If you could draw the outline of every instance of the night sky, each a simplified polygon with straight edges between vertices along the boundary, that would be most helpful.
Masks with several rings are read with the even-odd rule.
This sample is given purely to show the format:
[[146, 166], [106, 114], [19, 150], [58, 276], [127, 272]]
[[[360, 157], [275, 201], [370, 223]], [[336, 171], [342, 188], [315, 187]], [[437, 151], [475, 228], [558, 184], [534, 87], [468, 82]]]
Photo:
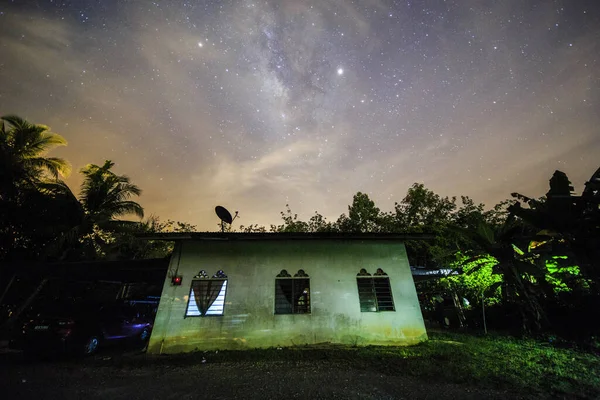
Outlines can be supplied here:
[[455, 0], [403, 1], [298, 0], [250, 1], [0, 1], [0, 115], [15, 113], [35, 123], [44, 123], [66, 138], [70, 145], [50, 153], [70, 160], [75, 171], [67, 181], [77, 193], [81, 178], [75, 172], [85, 164], [114, 160], [116, 173], [128, 175], [144, 191], [139, 200], [149, 214], [196, 224], [199, 230], [217, 230], [216, 204], [240, 211], [240, 225], [279, 223], [286, 203], [305, 220], [317, 210], [333, 221], [346, 210], [357, 190], [368, 193], [382, 210], [393, 210], [393, 202], [401, 200], [412, 183], [420, 182], [441, 195], [468, 195], [490, 207], [515, 191], [534, 196], [543, 196], [554, 169], [565, 171], [579, 192], [600, 163], [600, 1]]

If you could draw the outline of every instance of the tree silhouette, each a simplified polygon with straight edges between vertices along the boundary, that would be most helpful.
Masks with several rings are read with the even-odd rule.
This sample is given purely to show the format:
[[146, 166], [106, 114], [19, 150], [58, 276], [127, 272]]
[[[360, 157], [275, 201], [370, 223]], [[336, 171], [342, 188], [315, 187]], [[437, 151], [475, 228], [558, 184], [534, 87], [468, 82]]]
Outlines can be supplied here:
[[30, 259], [38, 257], [39, 251], [45, 241], [56, 234], [55, 228], [61, 225], [63, 213], [57, 201], [66, 185], [60, 179], [70, 173], [70, 164], [61, 158], [47, 157], [47, 153], [58, 146], [66, 145], [66, 140], [61, 136], [53, 132], [45, 125], [33, 124], [15, 115], [8, 115], [1, 118], [0, 133], [0, 259]]

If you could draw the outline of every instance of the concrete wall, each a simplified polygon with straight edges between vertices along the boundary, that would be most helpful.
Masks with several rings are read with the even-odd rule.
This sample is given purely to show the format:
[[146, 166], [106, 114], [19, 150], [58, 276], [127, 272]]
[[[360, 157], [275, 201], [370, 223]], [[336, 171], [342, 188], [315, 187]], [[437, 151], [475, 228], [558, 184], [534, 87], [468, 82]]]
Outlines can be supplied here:
[[[183, 276], [183, 285], [172, 287], [170, 277], [166, 279], [148, 350], [151, 354], [184, 352], [197, 350], [236, 349], [321, 343], [326, 342], [363, 345], [405, 345], [414, 344], [427, 339], [426, 333], [413, 280], [403, 244], [390, 241], [358, 241], [310, 240], [292, 241], [255, 240], [251, 241], [185, 241], [174, 251], [169, 269]], [[192, 279], [203, 268], [211, 277], [219, 268], [228, 275], [228, 283], [223, 316], [191, 317], [184, 318]], [[311, 288], [311, 314], [291, 315], [274, 315], [275, 277], [283, 268], [293, 275], [301, 268], [309, 275]], [[380, 267], [389, 275], [396, 312], [360, 312], [356, 276], [362, 267], [372, 274]]]

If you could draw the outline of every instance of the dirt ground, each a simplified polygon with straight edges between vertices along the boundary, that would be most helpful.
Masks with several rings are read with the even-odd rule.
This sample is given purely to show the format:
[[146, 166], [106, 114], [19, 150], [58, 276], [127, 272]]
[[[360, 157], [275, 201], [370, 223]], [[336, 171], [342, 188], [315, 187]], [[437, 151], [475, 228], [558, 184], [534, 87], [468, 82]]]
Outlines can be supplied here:
[[0, 398], [5, 399], [130, 399], [262, 399], [427, 399], [505, 399], [526, 398], [505, 391], [489, 390], [461, 385], [429, 381], [404, 376], [396, 370], [385, 373], [360, 369], [357, 365], [327, 360], [309, 361], [222, 362], [218, 363], [204, 362], [182, 363], [164, 356], [157, 360], [136, 352], [125, 354], [103, 354], [92, 358], [73, 360], [27, 361], [18, 353], [0, 354]]

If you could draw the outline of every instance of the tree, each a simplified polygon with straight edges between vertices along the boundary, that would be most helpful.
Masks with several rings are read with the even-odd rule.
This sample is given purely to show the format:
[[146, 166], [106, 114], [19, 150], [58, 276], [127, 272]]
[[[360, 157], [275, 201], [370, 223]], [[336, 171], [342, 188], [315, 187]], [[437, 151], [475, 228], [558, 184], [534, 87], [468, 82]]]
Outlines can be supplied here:
[[423, 227], [431, 227], [445, 223], [448, 221], [451, 214], [456, 208], [456, 198], [441, 197], [425, 187], [422, 183], [414, 183], [408, 191], [404, 199], [399, 203], [395, 203], [395, 217], [397, 225], [412, 229]]
[[145, 215], [141, 206], [129, 198], [141, 195], [141, 189], [132, 183], [127, 176], [115, 174], [111, 169], [114, 165], [113, 161], [108, 160], [101, 166], [90, 164], [79, 171], [85, 176], [81, 188], [78, 210], [79, 217], [78, 222], [67, 231], [63, 233], [55, 243], [53, 249], [61, 249], [60, 259], [94, 259], [103, 256], [103, 247], [114, 242], [113, 233], [120, 232], [135, 231], [140, 223], [118, 219], [131, 213], [141, 218]]
[[305, 221], [298, 220], [298, 214], [293, 214], [289, 205], [290, 204], [286, 204], [286, 212], [280, 212], [281, 217], [284, 223], [281, 225], [274, 225], [272, 224], [270, 228], [271, 232], [308, 232], [308, 225]]
[[[516, 193], [511, 194], [519, 201], [509, 207], [509, 211], [522, 219], [537, 230], [538, 235], [546, 236], [545, 242], [550, 243], [555, 247], [570, 251], [574, 254], [583, 275], [590, 279], [596, 293], [600, 293], [600, 238], [600, 169], [598, 169], [586, 184], [586, 188], [581, 196], [576, 196], [571, 193], [574, 189], [565, 173], [557, 170], [549, 181], [549, 189], [545, 198], [535, 199]], [[528, 207], [523, 207], [521, 202], [525, 203]]]
[[435, 236], [434, 241], [406, 241], [406, 245], [409, 258], [416, 266], [432, 267], [445, 262], [445, 258], [450, 254], [453, 254], [457, 247], [454, 242], [453, 238], [458, 233], [450, 233], [448, 229], [452, 222], [452, 215], [456, 208], [456, 198], [441, 197], [420, 183], [414, 183], [408, 190], [406, 195], [401, 202], [395, 203], [394, 212], [387, 217], [388, 225], [386, 231], [412, 233], [429, 233]]
[[483, 255], [476, 257], [470, 257], [459, 251], [456, 255], [456, 261], [449, 265], [450, 269], [460, 271], [458, 275], [450, 274], [445, 277], [440, 279], [441, 284], [449, 288], [458, 290], [458, 296], [467, 298], [472, 305], [479, 304], [484, 300], [486, 307], [500, 303], [500, 289], [499, 285], [502, 281], [502, 275], [494, 272], [494, 266], [498, 264], [498, 261], [490, 255]]
[[52, 229], [61, 223], [63, 213], [58, 204], [64, 184], [59, 178], [68, 176], [71, 166], [63, 159], [45, 155], [57, 146], [66, 145], [66, 140], [61, 136], [52, 132], [46, 125], [32, 124], [16, 115], [8, 115], [1, 118], [0, 133], [0, 259], [30, 259], [38, 257], [40, 249], [45, 241], [57, 233]]
[[[32, 124], [15, 115], [8, 115], [0, 118], [3, 122], [0, 126], [0, 198], [5, 199], [14, 194], [21, 187], [35, 188], [39, 182], [55, 181], [61, 176], [66, 177], [70, 172], [70, 164], [61, 158], [45, 157], [46, 153], [58, 146], [67, 145], [66, 140], [61, 136], [50, 131], [48, 126], [37, 124]], [[5, 122], [10, 127], [6, 130]]]
[[160, 221], [159, 217], [152, 215], [147, 219], [135, 225], [135, 228], [130, 230], [113, 232], [113, 239], [111, 243], [105, 246], [106, 258], [113, 260], [126, 260], [152, 258], [163, 258], [169, 256], [172, 252], [174, 248], [174, 242], [162, 240], [151, 240], [138, 237], [141, 235], [148, 235], [154, 233], [164, 233], [175, 232], [179, 233], [192, 232], [196, 232], [196, 226], [183, 222], [168, 220], [165, 222]]
[[335, 232], [335, 228], [332, 223], [327, 221], [325, 217], [324, 217], [319, 213], [315, 211], [315, 214], [309, 219], [308, 224], [308, 228], [309, 232], [317, 232], [321, 233], [326, 232]]
[[[4, 261], [15, 260], [21, 261], [39, 259], [44, 244], [58, 233], [55, 229], [65, 223], [64, 216], [70, 214], [61, 208], [63, 188], [67, 186], [59, 178], [68, 176], [71, 167], [64, 159], [45, 156], [48, 152], [58, 146], [66, 145], [66, 140], [61, 136], [50, 131], [48, 126], [31, 123], [15, 115], [1, 117], [0, 134], [0, 259]], [[6, 270], [0, 271], [7, 276], [13, 275], [9, 282], [13, 282], [18, 264], [7, 264]], [[32, 300], [35, 295], [44, 285], [47, 280], [42, 280], [28, 301]], [[23, 308], [14, 313], [18, 315]], [[25, 302], [24, 307], [29, 303]]]
[[257, 224], [251, 224], [247, 226], [241, 225], [240, 226], [240, 231], [244, 233], [266, 233], [267, 229], [263, 226], [261, 226]]
[[517, 304], [522, 317], [523, 329], [527, 331], [540, 331], [547, 326], [548, 322], [546, 314], [539, 301], [539, 292], [535, 285], [536, 280], [545, 275], [545, 271], [529, 261], [521, 257], [523, 252], [516, 247], [517, 235], [522, 229], [513, 217], [508, 219], [502, 227], [496, 228], [484, 221], [480, 222], [475, 230], [463, 230], [463, 234], [471, 239], [475, 247], [470, 253], [473, 257], [468, 262], [485, 259], [489, 261], [482, 263], [477, 267], [470, 270], [470, 274], [491, 263], [493, 268], [493, 272], [502, 276], [503, 288], [503, 301]]
[[80, 199], [85, 213], [97, 224], [109, 224], [119, 217], [129, 214], [134, 214], [142, 219], [144, 214], [142, 207], [136, 202], [129, 200], [132, 196], [138, 196], [142, 193], [140, 188], [131, 183], [129, 178], [124, 175], [117, 175], [110, 170], [114, 165], [113, 161], [107, 160], [102, 167], [94, 164], [89, 164], [80, 171], [84, 176], [84, 181], [81, 188]]
[[461, 206], [452, 214], [451, 219], [454, 224], [461, 227], [466, 228], [471, 228], [476, 227], [481, 220], [485, 219], [484, 214], [484, 206], [482, 203], [476, 204], [472, 199], [467, 196], [461, 196]]
[[353, 196], [353, 202], [348, 208], [348, 216], [342, 214], [335, 223], [335, 228], [341, 232], [365, 233], [366, 232], [377, 232], [381, 230], [381, 220], [382, 214], [380, 210], [366, 193], [358, 192]]
[[498, 228], [504, 225], [508, 218], [510, 213], [508, 210], [509, 207], [515, 203], [515, 200], [509, 199], [505, 199], [497, 204], [491, 209], [483, 212], [483, 218], [487, 223], [496, 228]]

